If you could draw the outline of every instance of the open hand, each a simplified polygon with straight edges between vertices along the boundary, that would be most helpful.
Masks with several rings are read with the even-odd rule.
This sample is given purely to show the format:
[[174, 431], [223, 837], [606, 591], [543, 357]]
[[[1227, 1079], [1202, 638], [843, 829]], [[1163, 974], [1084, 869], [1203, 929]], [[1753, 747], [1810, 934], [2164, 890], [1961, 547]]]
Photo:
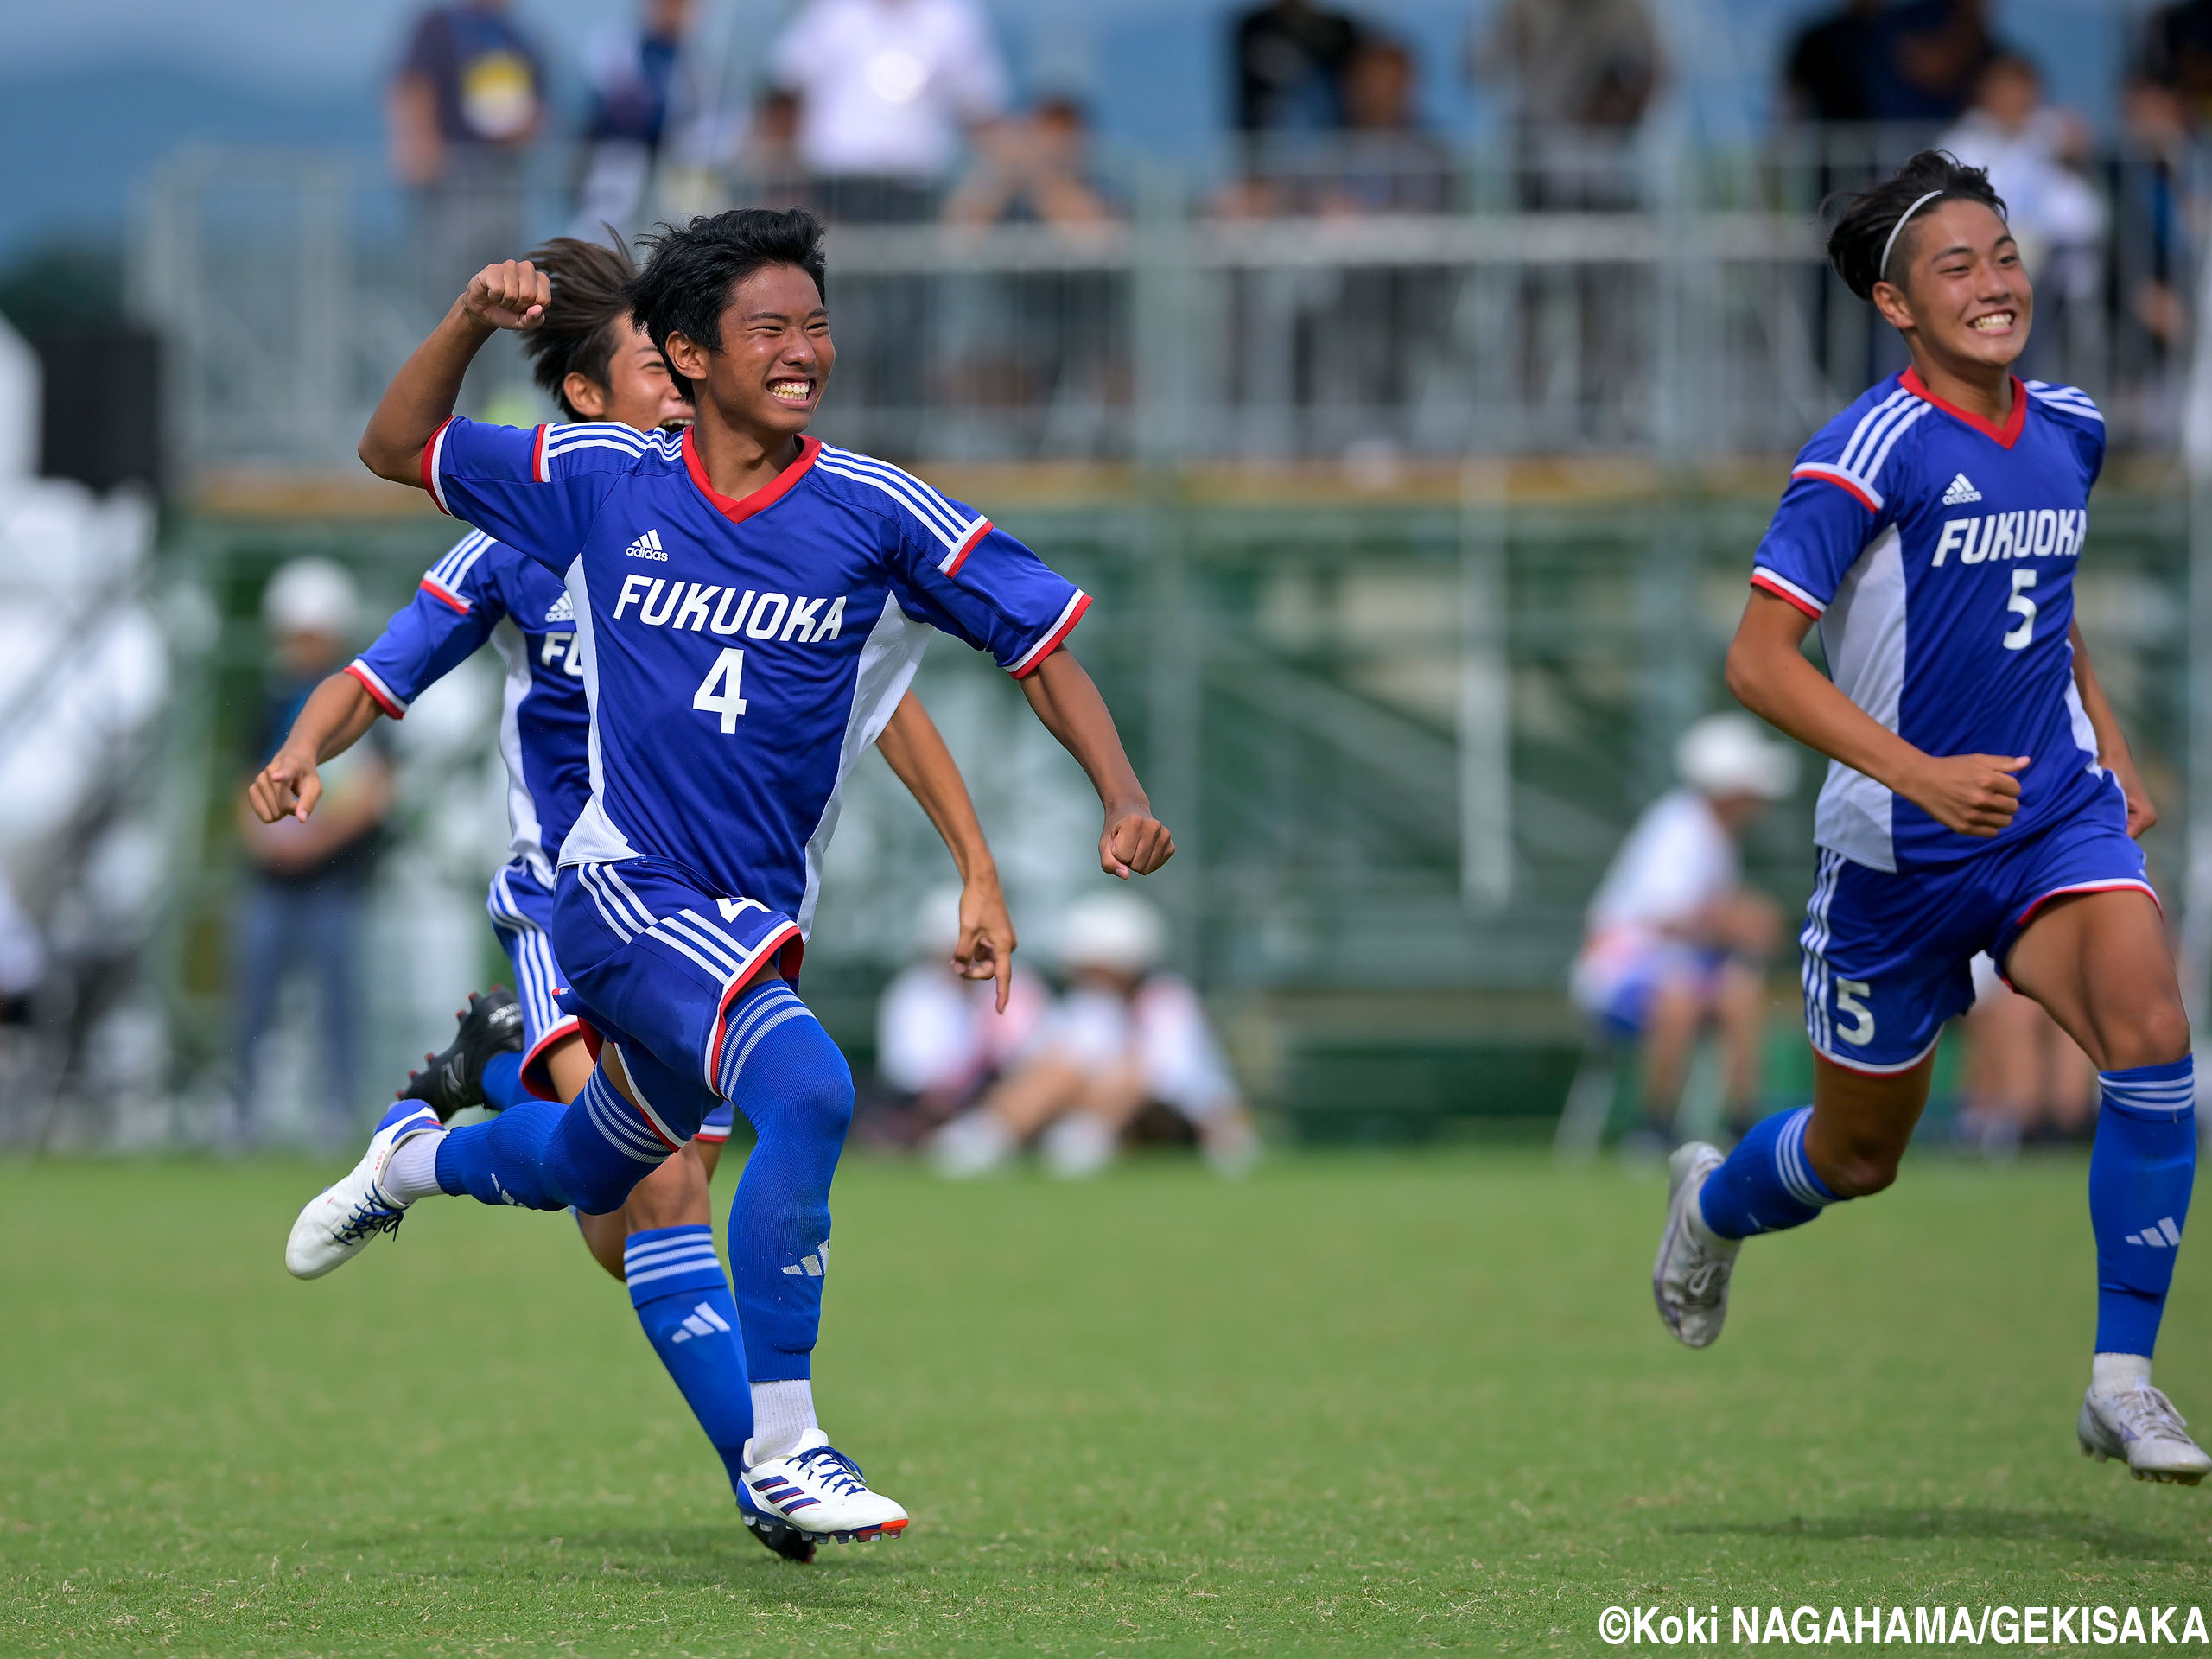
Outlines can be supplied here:
[[963, 977], [977, 981], [994, 979], [997, 982], [996, 1010], [1002, 1014], [1007, 1007], [1010, 994], [1012, 957], [1017, 943], [1007, 904], [995, 878], [965, 884], [960, 899], [960, 934], [952, 959], [953, 969]]
[[467, 315], [496, 329], [528, 330], [541, 325], [550, 301], [550, 279], [529, 261], [505, 261], [488, 265], [471, 278], [461, 302]]
[[323, 791], [315, 755], [287, 748], [280, 750], [251, 781], [247, 792], [249, 804], [262, 823], [273, 824], [289, 815], [303, 823], [310, 817]]
[[1129, 811], [1109, 818], [1098, 845], [1103, 871], [1125, 880], [1132, 874], [1150, 874], [1163, 866], [1176, 850], [1166, 827], [1144, 811]]
[[2020, 804], [2020, 785], [2014, 775], [2030, 766], [2031, 758], [1966, 754], [1929, 759], [1923, 773], [1902, 791], [1947, 828], [1972, 837], [1988, 838], [1999, 835], [2012, 822]]

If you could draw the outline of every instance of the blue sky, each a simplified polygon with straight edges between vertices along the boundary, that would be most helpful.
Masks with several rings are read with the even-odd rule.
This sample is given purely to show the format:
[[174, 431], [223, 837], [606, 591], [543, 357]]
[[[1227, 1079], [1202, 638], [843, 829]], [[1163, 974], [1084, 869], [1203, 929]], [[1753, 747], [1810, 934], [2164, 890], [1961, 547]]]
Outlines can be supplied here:
[[[68, 0], [64, 3], [0, 5], [0, 152], [17, 160], [0, 202], [0, 263], [41, 240], [111, 238], [121, 234], [131, 181], [165, 151], [191, 139], [292, 144], [351, 152], [373, 166], [378, 143], [378, 94], [417, 0], [360, 0], [345, 5], [276, 0]], [[1224, 121], [1222, 38], [1234, 0], [984, 0], [1025, 82], [1084, 94], [1109, 140], [1153, 151], [1187, 155], [1205, 148]], [[1694, 81], [1698, 118], [1720, 133], [1753, 135], [1766, 123], [1773, 66], [1792, 28], [1828, 0], [1655, 0]], [[2113, 107], [2126, 16], [2147, 10], [2144, 0], [1997, 0], [2000, 27], [2044, 62], [2056, 95], [2103, 120]], [[1436, 126], [1461, 135], [1482, 131], [1490, 112], [1457, 70], [1463, 42], [1495, 0], [1336, 0], [1411, 40], [1427, 64], [1423, 99]], [[704, 0], [702, 36], [727, 57], [732, 85], [747, 85], [763, 45], [795, 0]], [[572, 61], [593, 27], [626, 10], [626, 0], [514, 0], [560, 67]]]

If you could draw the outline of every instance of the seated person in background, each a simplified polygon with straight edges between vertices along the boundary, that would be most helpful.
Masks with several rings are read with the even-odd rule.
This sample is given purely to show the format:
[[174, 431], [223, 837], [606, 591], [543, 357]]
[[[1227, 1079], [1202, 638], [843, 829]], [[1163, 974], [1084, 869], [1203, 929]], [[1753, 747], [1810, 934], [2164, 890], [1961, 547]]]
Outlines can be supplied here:
[[1070, 907], [1063, 924], [1062, 961], [1071, 982], [1019, 1064], [974, 1109], [947, 1124], [931, 1141], [931, 1157], [941, 1174], [961, 1179], [995, 1169], [1034, 1135], [1047, 1171], [1070, 1179], [1095, 1174], [1112, 1160], [1126, 1133], [1151, 1106], [1165, 1107], [1190, 1126], [1216, 1172], [1232, 1176], [1248, 1169], [1259, 1147], [1250, 1119], [1193, 988], [1179, 977], [1155, 971], [1166, 944], [1166, 925], [1155, 907], [1132, 894], [1108, 892], [1082, 899]]
[[1972, 958], [1975, 1001], [1964, 1019], [1969, 1046], [1964, 1094], [1957, 1124], [1960, 1138], [1987, 1153], [2002, 1155], [2031, 1137], [2085, 1144], [2094, 1137], [2101, 1090], [2093, 1063], [2038, 1004], [2011, 988], [1986, 952]]
[[1093, 181], [1089, 153], [1089, 118], [1084, 106], [1071, 97], [1058, 95], [1042, 99], [1030, 113], [1003, 123], [978, 137], [976, 164], [948, 201], [944, 216], [951, 223], [980, 226], [1034, 222], [1077, 234], [1114, 223], [1116, 213]]
[[1642, 1122], [1633, 1138], [1638, 1144], [1669, 1145], [1694, 1041], [1708, 1027], [1717, 1029], [1724, 1046], [1726, 1103], [1731, 1123], [1739, 1128], [1753, 1119], [1759, 1084], [1766, 967], [1782, 936], [1780, 912], [1771, 900], [1741, 882], [1738, 840], [1768, 805], [1788, 796], [1796, 779], [1796, 754], [1748, 715], [1729, 713], [1710, 715], [1691, 725], [1676, 747], [1676, 770], [1683, 785], [1649, 806], [1615, 856], [1586, 912], [1586, 942], [1570, 975], [1573, 999], [1612, 1037], [1638, 1046]]
[[996, 984], [972, 980], [959, 973], [951, 960], [960, 933], [960, 888], [946, 885], [928, 893], [916, 918], [912, 962], [887, 984], [878, 1004], [875, 1073], [883, 1089], [860, 1126], [863, 1139], [880, 1146], [910, 1148], [955, 1115], [1004, 1071], [1033, 1036], [1051, 1007], [1050, 992], [1032, 975], [1017, 966], [1013, 971], [1004, 1012], [1000, 1012]]

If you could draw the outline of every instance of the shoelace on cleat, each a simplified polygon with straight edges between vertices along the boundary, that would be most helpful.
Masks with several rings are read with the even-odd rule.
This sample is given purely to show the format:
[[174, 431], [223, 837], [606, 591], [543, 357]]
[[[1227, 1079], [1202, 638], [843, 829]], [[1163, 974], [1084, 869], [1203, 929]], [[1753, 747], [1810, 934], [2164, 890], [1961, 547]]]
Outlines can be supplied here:
[[799, 1454], [792, 1459], [829, 1491], [838, 1495], [855, 1495], [868, 1490], [857, 1464], [834, 1448], [824, 1445]]
[[352, 1243], [364, 1241], [379, 1233], [396, 1233], [404, 1219], [404, 1208], [385, 1208], [365, 1198], [349, 1215], [345, 1223], [334, 1231], [334, 1236], [340, 1243]]
[[1692, 1270], [1683, 1280], [1683, 1291], [1686, 1300], [1706, 1301], [1717, 1281], [1725, 1282], [1728, 1263], [1716, 1259], [1708, 1259]]
[[2194, 1444], [2186, 1432], [2186, 1422], [2161, 1390], [2147, 1386], [2135, 1389], [2120, 1389], [2107, 1396], [2113, 1414], [2133, 1438], [2178, 1440]]

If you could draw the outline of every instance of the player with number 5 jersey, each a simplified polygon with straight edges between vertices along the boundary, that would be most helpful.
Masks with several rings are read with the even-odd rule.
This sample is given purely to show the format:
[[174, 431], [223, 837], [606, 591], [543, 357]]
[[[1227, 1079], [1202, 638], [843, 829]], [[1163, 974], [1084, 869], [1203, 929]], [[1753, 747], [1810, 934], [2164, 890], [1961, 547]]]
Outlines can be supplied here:
[[[2076, 1431], [2084, 1452], [2123, 1460], [2139, 1478], [2196, 1484], [2212, 1466], [2151, 1376], [2151, 1359], [2191, 1192], [2196, 1142], [2189, 1028], [2138, 836], [2156, 817], [2074, 620], [2074, 588], [2105, 444], [2101, 414], [2082, 391], [2012, 376], [2032, 319], [2033, 293], [1999, 199], [1981, 171], [1924, 151], [1891, 178], [1841, 204], [1827, 245], [1834, 269], [1903, 335], [1912, 365], [1864, 395], [1805, 445], [1752, 566], [1752, 594], [1728, 658], [1730, 687], [1750, 709], [1830, 758], [1815, 816], [1816, 878], [1801, 941], [1805, 1011], [1816, 1077], [1814, 1103], [1758, 1123], [1729, 1156], [1697, 1143], [1675, 1152], [1669, 1211], [1652, 1285], [1662, 1320], [1691, 1347], [1718, 1338], [1742, 1240], [1812, 1221], [1826, 1205], [1886, 1188], [1924, 1106], [1940, 1029], [1974, 1001], [1970, 960], [1986, 950], [2015, 987], [2041, 1003], [2100, 1066], [2103, 1100], [2089, 1182], [2100, 1294], [2094, 1359]], [[1829, 671], [1824, 677], [1799, 649], [1817, 626]]]
[[[834, 364], [820, 225], [804, 212], [737, 209], [665, 231], [626, 296], [634, 315], [693, 398], [695, 423], [679, 435], [599, 423], [509, 429], [453, 417], [467, 365], [494, 330], [538, 327], [550, 289], [527, 260], [486, 268], [393, 379], [360, 442], [364, 461], [561, 575], [572, 601], [588, 703], [590, 796], [560, 850], [551, 928], [571, 1009], [597, 1046], [597, 1066], [574, 1103], [521, 1103], [488, 1123], [446, 1131], [430, 1113], [387, 1117], [356, 1170], [303, 1209], [287, 1249], [296, 1271], [327, 1272], [414, 1201], [440, 1193], [531, 1208], [612, 1212], [724, 1102], [746, 1116], [758, 1135], [731, 1210], [731, 1248], [777, 1256], [776, 1296], [744, 1325], [747, 1351], [803, 1355], [813, 1350], [830, 1236], [829, 1191], [854, 1104], [846, 1062], [793, 989], [846, 772], [885, 728], [935, 632], [992, 655], [1094, 782], [1102, 801], [1101, 867], [1124, 878], [1156, 870], [1174, 850], [1131, 769], [1103, 701], [1065, 645], [1090, 601], [987, 518], [893, 467], [805, 435]], [[817, 1431], [793, 1452], [746, 1469], [749, 1507], [823, 1536], [876, 1537], [906, 1522]]]

